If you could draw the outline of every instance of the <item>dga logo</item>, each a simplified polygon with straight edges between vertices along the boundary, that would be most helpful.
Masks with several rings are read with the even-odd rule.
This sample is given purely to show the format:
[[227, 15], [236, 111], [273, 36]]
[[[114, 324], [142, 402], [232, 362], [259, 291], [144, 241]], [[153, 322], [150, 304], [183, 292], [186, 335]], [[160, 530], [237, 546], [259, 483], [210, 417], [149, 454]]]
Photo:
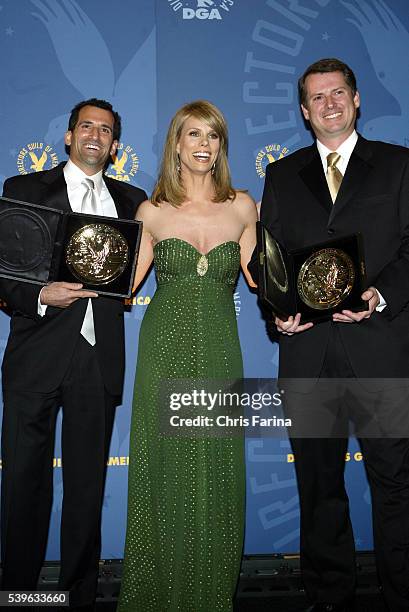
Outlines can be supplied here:
[[147, 306], [151, 301], [151, 296], [147, 295], [138, 295], [130, 298], [127, 298], [124, 300], [126, 305], [133, 306]]
[[43, 170], [48, 170], [57, 166], [58, 164], [58, 157], [51, 146], [40, 142], [33, 142], [28, 144], [20, 150], [17, 159], [17, 167], [20, 174], [25, 175], [34, 172], [39, 172]]
[[182, 9], [181, 14], [183, 19], [188, 20], [192, 19], [209, 20], [221, 20], [225, 14], [229, 12], [231, 7], [234, 5], [234, 0], [186, 0], [182, 1], [178, 0], [167, 0], [170, 7], [176, 12]]
[[113, 163], [107, 170], [105, 174], [109, 177], [121, 181], [130, 182], [131, 178], [134, 177], [139, 167], [139, 158], [131, 146], [120, 143], [119, 142], [116, 154], [112, 157]]
[[260, 178], [264, 178], [266, 166], [270, 163], [274, 162], [284, 157], [290, 150], [286, 147], [282, 147], [278, 144], [272, 144], [264, 147], [264, 149], [260, 150], [256, 158], [256, 171]]

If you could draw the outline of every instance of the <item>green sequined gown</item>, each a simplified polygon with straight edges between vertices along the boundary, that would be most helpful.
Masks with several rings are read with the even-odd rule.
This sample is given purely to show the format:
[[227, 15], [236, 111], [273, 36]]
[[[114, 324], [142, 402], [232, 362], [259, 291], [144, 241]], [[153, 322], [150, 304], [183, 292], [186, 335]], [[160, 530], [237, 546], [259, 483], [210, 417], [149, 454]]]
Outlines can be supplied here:
[[240, 247], [235, 241], [218, 245], [207, 254], [208, 270], [202, 277], [197, 270], [200, 254], [190, 243], [172, 237], [156, 244], [154, 251], [158, 288], [146, 311], [140, 332], [130, 444], [128, 519], [123, 576], [119, 612], [231, 612], [233, 596], [239, 572], [243, 545], [245, 476], [242, 438], [177, 438], [160, 436], [158, 432], [158, 391], [161, 379], [175, 379], [238, 378], [242, 376], [242, 362], [233, 301], [233, 292], [240, 264]]

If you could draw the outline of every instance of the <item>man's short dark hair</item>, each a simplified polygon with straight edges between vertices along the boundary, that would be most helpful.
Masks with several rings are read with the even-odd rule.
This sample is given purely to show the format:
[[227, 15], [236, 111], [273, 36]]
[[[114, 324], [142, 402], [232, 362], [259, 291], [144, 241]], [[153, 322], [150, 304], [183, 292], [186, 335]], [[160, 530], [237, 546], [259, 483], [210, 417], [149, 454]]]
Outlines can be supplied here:
[[73, 131], [77, 124], [79, 116], [80, 111], [83, 107], [88, 106], [92, 106], [103, 109], [108, 111], [112, 114], [114, 119], [113, 134], [113, 140], [119, 141], [121, 133], [121, 117], [117, 112], [113, 110], [112, 104], [104, 100], [95, 98], [90, 99], [86, 100], [79, 103], [72, 109], [69, 120], [68, 127], [68, 131]]
[[312, 74], [322, 73], [339, 72], [343, 74], [346, 83], [351, 90], [354, 96], [357, 90], [356, 78], [351, 68], [340, 60], [336, 58], [324, 58], [315, 62], [308, 67], [298, 81], [298, 88], [299, 100], [301, 104], [306, 105], [306, 95], [305, 82], [307, 77]]

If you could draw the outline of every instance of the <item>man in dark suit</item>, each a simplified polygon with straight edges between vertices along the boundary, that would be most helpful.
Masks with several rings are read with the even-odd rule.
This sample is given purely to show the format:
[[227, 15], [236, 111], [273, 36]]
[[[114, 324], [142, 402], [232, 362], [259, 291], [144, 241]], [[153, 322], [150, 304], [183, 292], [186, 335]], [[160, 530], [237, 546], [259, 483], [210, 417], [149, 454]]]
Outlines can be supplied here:
[[[279, 376], [292, 381], [285, 405], [292, 415], [301, 406], [309, 423], [323, 414], [319, 409], [328, 407], [321, 400], [324, 381], [331, 381], [333, 430], [338, 433], [332, 438], [311, 437], [311, 432], [292, 439], [301, 506], [301, 561], [304, 583], [314, 611], [344, 611], [352, 609], [356, 577], [354, 543], [344, 482], [344, 471], [347, 435], [336, 437], [345, 425], [347, 403], [362, 406], [368, 419], [374, 418], [383, 437], [368, 437], [361, 440], [372, 497], [375, 547], [378, 571], [388, 609], [392, 612], [409, 611], [409, 440], [396, 435], [407, 436], [408, 389], [403, 381], [401, 392], [397, 392], [395, 380], [408, 378], [409, 370], [409, 152], [405, 148], [384, 143], [367, 141], [355, 132], [355, 123], [360, 101], [354, 74], [348, 66], [336, 59], [323, 59], [311, 65], [298, 82], [302, 113], [317, 138], [316, 143], [268, 166], [261, 209], [261, 220], [275, 238], [290, 250], [361, 232], [363, 236], [368, 286], [362, 296], [368, 307], [362, 312], [343, 310], [333, 315], [332, 320], [316, 324], [302, 322], [297, 312], [286, 321], [275, 318], [280, 347]], [[387, 429], [394, 419], [401, 419], [392, 432]], [[254, 258], [250, 268], [256, 275]]]
[[[70, 607], [85, 610], [94, 606], [100, 550], [100, 524], [107, 459], [116, 405], [121, 401], [124, 371], [124, 309], [122, 300], [98, 295], [84, 289], [80, 283], [53, 282], [42, 288], [37, 285], [0, 279], [0, 294], [12, 311], [11, 328], [2, 366], [3, 377], [2, 476], [1, 520], [2, 588], [6, 590], [32, 590], [36, 588], [46, 549], [52, 498], [52, 465], [54, 446], [55, 418], [60, 405], [63, 411], [62, 438], [63, 483], [64, 490], [61, 525], [61, 567], [59, 589], [70, 591]], [[8, 179], [4, 185], [4, 196], [62, 210], [133, 219], [138, 205], [147, 197], [144, 191], [102, 175], [108, 158], [115, 153], [120, 135], [120, 118], [107, 101], [92, 99], [80, 103], [72, 111], [64, 141], [70, 152], [68, 162], [48, 171]]]

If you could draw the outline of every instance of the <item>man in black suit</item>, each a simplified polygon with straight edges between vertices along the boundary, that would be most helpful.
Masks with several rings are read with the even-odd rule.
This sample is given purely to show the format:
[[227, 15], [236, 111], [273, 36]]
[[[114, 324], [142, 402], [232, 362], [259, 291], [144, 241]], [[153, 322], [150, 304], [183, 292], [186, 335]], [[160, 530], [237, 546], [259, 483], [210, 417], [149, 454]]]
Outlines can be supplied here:
[[[94, 606], [100, 550], [100, 526], [107, 458], [116, 406], [121, 402], [124, 371], [124, 309], [122, 300], [98, 295], [84, 289], [80, 283], [53, 282], [42, 288], [37, 285], [0, 279], [0, 294], [12, 311], [11, 328], [2, 366], [3, 379], [2, 476], [1, 522], [2, 586], [4, 590], [35, 590], [45, 554], [52, 500], [52, 465], [54, 446], [55, 418], [60, 405], [63, 411], [62, 440], [63, 484], [64, 490], [61, 526], [61, 567], [59, 589], [70, 591], [70, 607], [85, 610]], [[48, 171], [10, 178], [4, 184], [4, 196], [62, 210], [133, 219], [138, 205], [147, 197], [144, 191], [102, 175], [108, 158], [115, 153], [120, 135], [120, 118], [107, 101], [92, 99], [78, 104], [72, 111], [64, 141], [70, 153], [68, 162]]]
[[[355, 132], [355, 123], [360, 101], [354, 74], [348, 66], [336, 59], [323, 59], [311, 65], [298, 82], [302, 113], [317, 138], [316, 143], [268, 166], [261, 209], [261, 220], [275, 238], [290, 250], [361, 232], [363, 236], [368, 286], [362, 296], [368, 305], [362, 313], [343, 310], [333, 315], [332, 320], [314, 325], [300, 320], [300, 312], [285, 321], [275, 318], [280, 348], [279, 377], [292, 380], [285, 406], [292, 415], [301, 406], [309, 423], [327, 407], [322, 401], [323, 383], [331, 379], [333, 431], [338, 432], [331, 438], [313, 438], [311, 432], [292, 439], [301, 506], [301, 561], [304, 583], [314, 611], [342, 611], [352, 609], [356, 578], [354, 542], [344, 482], [344, 466], [348, 440], [344, 428], [348, 403], [362, 406], [368, 419], [375, 419], [381, 436], [361, 439], [372, 496], [375, 547], [378, 571], [388, 609], [392, 612], [409, 611], [409, 439], [392, 436], [407, 436], [408, 389], [404, 382], [398, 394], [395, 379], [407, 379], [409, 372], [409, 152], [405, 148], [384, 143], [367, 141]], [[394, 419], [401, 419], [392, 433], [388, 428]], [[250, 268], [256, 275], [254, 258]]]

